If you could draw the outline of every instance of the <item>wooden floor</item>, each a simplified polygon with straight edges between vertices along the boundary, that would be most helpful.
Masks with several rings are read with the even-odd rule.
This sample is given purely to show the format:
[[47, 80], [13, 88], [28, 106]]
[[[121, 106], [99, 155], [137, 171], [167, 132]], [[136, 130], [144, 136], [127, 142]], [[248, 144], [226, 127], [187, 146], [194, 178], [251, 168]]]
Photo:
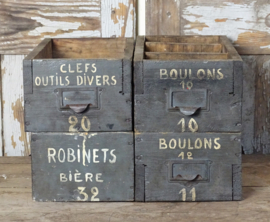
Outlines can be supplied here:
[[45, 203], [33, 202], [31, 196], [31, 169], [29, 157], [10, 157], [0, 158], [0, 221], [29, 221], [60, 222], [65, 221], [77, 222], [82, 221], [86, 222], [91, 221], [148, 221], [190, 221], [227, 221], [231, 222], [240, 221], [254, 221], [259, 222], [270, 221], [270, 156], [253, 155], [243, 157], [243, 196], [244, 200], [239, 202], [226, 202], [176, 203]]

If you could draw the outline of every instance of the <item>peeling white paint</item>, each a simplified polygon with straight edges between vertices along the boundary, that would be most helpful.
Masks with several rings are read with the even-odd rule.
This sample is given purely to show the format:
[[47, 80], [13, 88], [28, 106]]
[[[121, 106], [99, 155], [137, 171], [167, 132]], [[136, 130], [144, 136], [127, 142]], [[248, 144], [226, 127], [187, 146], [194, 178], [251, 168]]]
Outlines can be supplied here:
[[4, 174], [2, 174], [1, 177], [3, 177], [6, 181], [7, 177], [5, 174]]
[[141, 36], [145, 35], [146, 31], [146, 26], [145, 28], [146, 22], [145, 18], [146, 8], [146, 1], [144, 0], [138, 0], [138, 26], [139, 24], [138, 29], [138, 35]]
[[91, 12], [86, 12], [82, 13], [84, 12], [76, 13], [78, 12], [62, 13], [56, 12], [50, 13], [46, 13], [39, 11], [38, 12], [39, 14], [46, 17], [77, 17], [81, 18], [83, 17], [87, 18], [92, 17], [100, 17], [100, 12], [96, 12], [90, 11]]
[[132, 11], [134, 12], [134, 16], [133, 18], [135, 18], [135, 11], [133, 7], [133, 5], [131, 5], [129, 9], [128, 16], [129, 16], [129, 20], [128, 18], [127, 21], [125, 33], [125, 37], [133, 37], [134, 27], [134, 22], [132, 18], [132, 15], [131, 16]]
[[38, 2], [35, 4], [40, 5], [58, 6], [78, 6], [87, 5], [85, 6], [94, 5], [100, 5], [99, 0], [92, 0], [89, 2], [74, 2], [70, 3], [64, 2]]
[[40, 17], [31, 17], [31, 19], [35, 20], [43, 25], [42, 27], [38, 27], [34, 30], [31, 31], [27, 34], [30, 36], [40, 36], [40, 34], [45, 33], [53, 33], [57, 31], [58, 30], [68, 31], [69, 30], [74, 30], [78, 29], [81, 25], [81, 23], [79, 22], [71, 22], [53, 21]]
[[259, 48], [264, 49], [270, 49], [270, 45], [266, 46], [262, 46]]
[[93, 10], [91, 11], [96, 10], [100, 11], [100, 6], [96, 7], [78, 7], [78, 9], [83, 10]]
[[[101, 19], [102, 37], [111, 37], [115, 36], [116, 37], [120, 37], [122, 33], [122, 29], [125, 25], [125, 19], [127, 24], [126, 23], [125, 37], [133, 37], [133, 28], [134, 26], [133, 21], [133, 17], [131, 13], [131, 12], [134, 8], [133, 4], [129, 4], [129, 0], [101, 0]], [[112, 18], [111, 19], [113, 9], [120, 9], [119, 4], [123, 4], [128, 7], [130, 7], [128, 14], [127, 13], [128, 18], [125, 18], [125, 16], [126, 15], [118, 16], [117, 17], [117, 21], [116, 25]]]
[[19, 110], [17, 106], [16, 109], [15, 108], [17, 119], [14, 116], [14, 110], [12, 109], [15, 105], [18, 100], [21, 102], [22, 107], [24, 106], [23, 85], [23, 73], [22, 69], [23, 60], [25, 56], [21, 55], [3, 55], [2, 58], [1, 67], [5, 69], [5, 71], [2, 75], [2, 98], [4, 102], [3, 105], [3, 130], [4, 144], [5, 152], [7, 156], [21, 156], [25, 154], [23, 153], [28, 153], [27, 149], [29, 149], [28, 145], [30, 144], [30, 136], [29, 132], [26, 136], [26, 144], [23, 139], [24, 129], [21, 129], [21, 125], [17, 118], [18, 118], [20, 118], [20, 121], [23, 122], [23, 110]]
[[[187, 35], [191, 34], [208, 35], [227, 35], [231, 40], [236, 41], [241, 33], [258, 31], [265, 32], [270, 32], [270, 28], [266, 26], [265, 22], [265, 18], [270, 12], [270, 4], [266, 4], [261, 6], [258, 11], [255, 7], [256, 0], [248, 4], [237, 4], [230, 2], [224, 2], [222, 7], [206, 6], [190, 6], [186, 7], [183, 11], [183, 18], [189, 22], [194, 24], [199, 23], [205, 24], [205, 27], [202, 27], [202, 30], [198, 30], [196, 26], [192, 28], [191, 24], [184, 26], [184, 33]], [[227, 19], [223, 22], [216, 22], [215, 19]]]

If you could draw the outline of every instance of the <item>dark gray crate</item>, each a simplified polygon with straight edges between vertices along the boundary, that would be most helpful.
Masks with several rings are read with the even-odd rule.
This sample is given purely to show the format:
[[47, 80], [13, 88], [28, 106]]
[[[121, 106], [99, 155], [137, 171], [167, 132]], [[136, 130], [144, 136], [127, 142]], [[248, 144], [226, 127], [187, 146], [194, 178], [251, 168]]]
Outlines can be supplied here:
[[241, 134], [239, 133], [176, 133], [136, 133], [135, 138], [135, 201], [218, 201], [241, 200], [242, 193], [241, 178]]
[[132, 62], [134, 46], [134, 40], [121, 38], [117, 39], [96, 39], [45, 39], [33, 52], [28, 55], [24, 61], [24, 82], [25, 104], [25, 130], [32, 132], [65, 132], [128, 131], [132, 131], [132, 100], [131, 96], [132, 92], [131, 84], [132, 74]]
[[149, 36], [147, 37], [138, 37], [136, 45], [134, 61], [135, 102], [135, 130], [139, 132], [231, 132], [241, 132], [241, 109], [242, 87], [242, 60], [227, 38], [220, 36], [194, 36], [176, 37], [166, 36], [154, 37]]
[[32, 164], [33, 198], [36, 201], [134, 201], [134, 160], [133, 133], [112, 133], [38, 133], [32, 134], [32, 141], [31, 145], [32, 151]]

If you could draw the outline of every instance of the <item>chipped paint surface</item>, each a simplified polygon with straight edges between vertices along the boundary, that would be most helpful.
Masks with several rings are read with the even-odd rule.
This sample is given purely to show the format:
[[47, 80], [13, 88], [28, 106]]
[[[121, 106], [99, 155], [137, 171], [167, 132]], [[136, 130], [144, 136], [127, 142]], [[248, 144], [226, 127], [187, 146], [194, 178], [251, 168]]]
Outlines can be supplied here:
[[22, 62], [24, 56], [20, 55], [16, 56], [6, 55], [2, 57], [1, 65], [5, 70], [5, 74], [2, 74], [2, 98], [5, 102], [3, 105], [3, 130], [4, 144], [5, 154], [8, 156], [20, 156], [29, 155], [30, 151], [29, 135], [31, 135], [24, 132], [24, 113], [23, 90], [22, 85], [23, 85]]
[[101, 3], [101, 21], [102, 33], [102, 37], [132, 37], [134, 33], [133, 30], [133, 22], [134, 20], [132, 11], [134, 10], [133, 0], [102, 0]]
[[135, 32], [134, 19], [135, 10], [134, 9], [134, 0], [83, 0], [76, 2], [62, 0], [45, 2], [43, 1], [35, 1], [31, 2], [23, 0], [21, 5], [14, 1], [4, 0], [0, 3], [7, 9], [0, 16], [0, 21], [9, 21], [2, 24], [4, 25], [0, 31], [0, 54], [27, 54], [44, 38], [68, 38], [101, 37], [133, 37]]
[[[243, 2], [236, 3], [225, 1], [222, 6], [221, 2], [217, 3], [213, 3], [212, 5], [196, 5], [194, 1], [190, 1], [184, 9], [182, 17], [187, 21], [184, 27], [184, 34], [189, 35], [189, 34], [210, 35], [227, 35], [232, 41], [237, 43], [240, 35], [244, 33], [250, 33], [259, 34], [262, 32], [268, 33], [268, 37], [270, 32], [270, 28], [266, 24], [267, 18], [269, 14], [270, 10], [270, 4], [260, 4], [260, 7], [257, 7], [256, 2], [258, 1], [249, 1], [245, 4], [241, 3]], [[269, 43], [266, 45], [261, 45], [269, 48]]]

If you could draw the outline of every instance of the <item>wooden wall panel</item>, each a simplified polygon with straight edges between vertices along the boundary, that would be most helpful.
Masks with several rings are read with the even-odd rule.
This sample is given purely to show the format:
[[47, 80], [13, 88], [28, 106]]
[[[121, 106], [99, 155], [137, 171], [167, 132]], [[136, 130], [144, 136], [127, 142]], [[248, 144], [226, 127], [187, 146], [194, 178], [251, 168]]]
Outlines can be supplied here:
[[0, 37], [0, 54], [26, 54], [38, 44], [44, 37], [101, 37], [100, 11], [101, 7], [100, 0], [83, 0], [79, 1], [65, 0], [61, 0], [57, 1], [53, 0], [40, 1], [36, 0], [30, 1], [2, 0], [0, 3]]
[[2, 79], [2, 90], [3, 130], [4, 156], [26, 156], [30, 154], [30, 134], [24, 132], [24, 104], [23, 87], [23, 83], [22, 62], [25, 56], [21, 55], [5, 55], [1, 57], [1, 65], [2, 71], [1, 75]]
[[268, 0], [217, 0], [213, 1], [207, 0], [148, 0], [146, 5], [147, 9], [146, 20], [146, 35], [163, 35], [168, 34], [173, 35], [177, 34], [186, 35], [227, 35], [231, 40], [240, 54], [265, 54], [270, 53], [270, 5]]
[[0, 3], [0, 54], [28, 54], [43, 38], [88, 37], [130, 37], [134, 36], [134, 21], [135, 9], [134, 0], [82, 0], [78, 1], [68, 0], [54, 0], [40, 1], [36, 0], [30, 1], [2, 0]]

